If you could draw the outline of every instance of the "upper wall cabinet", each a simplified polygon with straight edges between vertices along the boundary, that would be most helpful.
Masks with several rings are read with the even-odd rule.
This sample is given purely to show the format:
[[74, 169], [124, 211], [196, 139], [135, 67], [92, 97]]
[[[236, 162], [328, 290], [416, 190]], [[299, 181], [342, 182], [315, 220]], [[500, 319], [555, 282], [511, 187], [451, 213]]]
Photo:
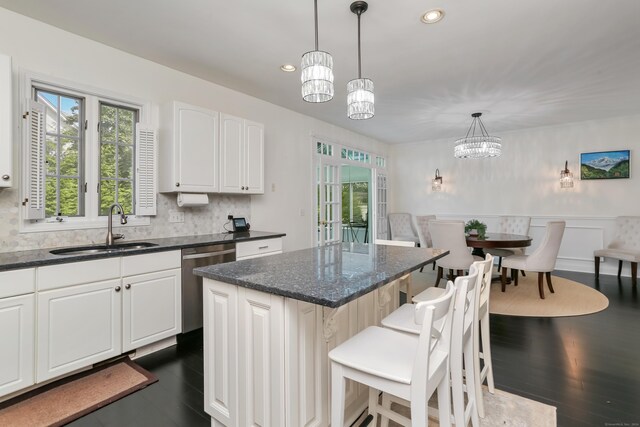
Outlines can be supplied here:
[[221, 131], [220, 136], [221, 168], [220, 191], [227, 193], [258, 194], [264, 194], [264, 125], [226, 114], [221, 114]]
[[11, 187], [14, 179], [12, 166], [13, 160], [13, 153], [12, 148], [13, 144], [12, 133], [13, 120], [12, 119], [12, 74], [11, 57], [0, 54], [0, 188]]
[[219, 176], [218, 113], [210, 110], [177, 102], [172, 102], [162, 119], [164, 125], [160, 145], [160, 192], [189, 192], [206, 193], [219, 192]]

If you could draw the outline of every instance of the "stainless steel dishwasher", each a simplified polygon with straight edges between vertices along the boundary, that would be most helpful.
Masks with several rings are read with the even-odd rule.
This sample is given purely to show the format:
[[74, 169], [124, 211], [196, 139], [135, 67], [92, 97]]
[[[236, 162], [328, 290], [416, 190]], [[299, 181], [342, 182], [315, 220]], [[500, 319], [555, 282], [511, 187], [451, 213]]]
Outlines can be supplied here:
[[236, 255], [235, 243], [227, 243], [182, 249], [182, 327], [183, 333], [203, 327], [203, 295], [202, 278], [193, 274], [193, 268], [235, 261]]

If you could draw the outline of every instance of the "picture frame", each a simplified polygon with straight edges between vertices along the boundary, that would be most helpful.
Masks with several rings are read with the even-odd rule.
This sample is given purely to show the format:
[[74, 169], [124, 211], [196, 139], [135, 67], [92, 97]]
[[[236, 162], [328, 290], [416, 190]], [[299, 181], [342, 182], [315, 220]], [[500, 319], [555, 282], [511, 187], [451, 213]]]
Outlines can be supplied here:
[[586, 180], [611, 179], [623, 179], [630, 178], [630, 150], [610, 150], [612, 151], [589, 152], [580, 154], [580, 180]]

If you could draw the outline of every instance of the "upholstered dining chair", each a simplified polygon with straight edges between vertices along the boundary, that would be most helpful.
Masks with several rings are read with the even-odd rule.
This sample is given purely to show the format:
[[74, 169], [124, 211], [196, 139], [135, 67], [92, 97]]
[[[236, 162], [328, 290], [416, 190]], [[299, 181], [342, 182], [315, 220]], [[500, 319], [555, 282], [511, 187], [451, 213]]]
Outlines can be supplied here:
[[429, 226], [433, 247], [451, 252], [446, 256], [437, 260], [436, 265], [438, 269], [435, 286], [438, 286], [443, 276], [443, 270], [448, 268], [450, 277], [453, 278], [455, 272], [457, 276], [463, 275], [464, 271], [468, 269], [474, 261], [482, 261], [482, 258], [471, 254], [467, 246], [464, 229], [465, 225], [464, 221], [444, 220], [433, 220], [429, 222]]
[[547, 284], [551, 293], [555, 293], [551, 281], [551, 273], [554, 269], [566, 224], [565, 221], [551, 221], [547, 223], [546, 232], [544, 239], [538, 248], [531, 255], [516, 255], [505, 258], [502, 265], [502, 273], [501, 278], [502, 292], [505, 292], [506, 286], [506, 277], [507, 269], [510, 268], [514, 279], [514, 285], [518, 286], [518, 271], [522, 270], [527, 271], [538, 272], [538, 285], [540, 298], [544, 300], [543, 274], [546, 275]]
[[[420, 247], [427, 248], [432, 248], [432, 241], [429, 229], [428, 223], [432, 220], [436, 220], [436, 215], [415, 215], [418, 236], [420, 244]], [[421, 273], [423, 271], [424, 267], [423, 266], [420, 270]], [[435, 261], [433, 264], [433, 269], [435, 269]]]
[[390, 240], [409, 241], [419, 243], [419, 239], [414, 227], [411, 214], [407, 213], [390, 213], [388, 216], [390, 236]]
[[[527, 216], [500, 216], [499, 219], [498, 233], [503, 233], [529, 236], [531, 217]], [[503, 256], [504, 257], [515, 255], [525, 255], [525, 248], [495, 248], [491, 249], [486, 249], [485, 252], [491, 253], [494, 257], [498, 257], [498, 270], [500, 270]], [[526, 274], [522, 272], [524, 276]]]
[[415, 215], [417, 230], [420, 246], [425, 248], [429, 248], [433, 247], [432, 242], [431, 235], [429, 231], [429, 221], [436, 220], [436, 215]]
[[631, 273], [633, 286], [637, 284], [637, 268], [640, 261], [640, 216], [621, 216], [616, 218], [615, 235], [613, 241], [609, 244], [607, 248], [594, 251], [595, 271], [596, 278], [599, 278], [600, 262], [600, 257], [618, 259], [618, 279], [621, 275], [622, 265], [623, 261], [627, 261], [631, 263]]
[[[401, 247], [415, 247], [417, 243], [408, 241], [397, 241], [380, 239], [376, 239], [375, 242], [376, 245], [403, 246]], [[406, 291], [406, 295], [407, 301], [410, 301], [413, 296], [411, 285], [411, 275], [410, 273], [398, 279], [400, 286], [405, 286]]]

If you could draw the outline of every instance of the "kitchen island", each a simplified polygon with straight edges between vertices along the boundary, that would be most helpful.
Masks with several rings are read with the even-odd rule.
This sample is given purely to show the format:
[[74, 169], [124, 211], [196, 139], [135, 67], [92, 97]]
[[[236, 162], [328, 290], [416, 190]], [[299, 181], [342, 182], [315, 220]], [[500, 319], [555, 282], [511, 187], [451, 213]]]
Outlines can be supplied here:
[[[194, 273], [204, 277], [204, 348], [205, 410], [212, 418], [212, 426], [329, 426], [329, 405], [330, 375], [327, 355], [330, 350], [365, 328], [377, 324], [399, 305], [399, 278], [449, 253], [432, 249], [345, 243], [307, 249], [277, 255], [194, 269]], [[347, 382], [346, 398], [347, 424], [353, 422], [367, 406], [368, 389], [360, 384]]]

